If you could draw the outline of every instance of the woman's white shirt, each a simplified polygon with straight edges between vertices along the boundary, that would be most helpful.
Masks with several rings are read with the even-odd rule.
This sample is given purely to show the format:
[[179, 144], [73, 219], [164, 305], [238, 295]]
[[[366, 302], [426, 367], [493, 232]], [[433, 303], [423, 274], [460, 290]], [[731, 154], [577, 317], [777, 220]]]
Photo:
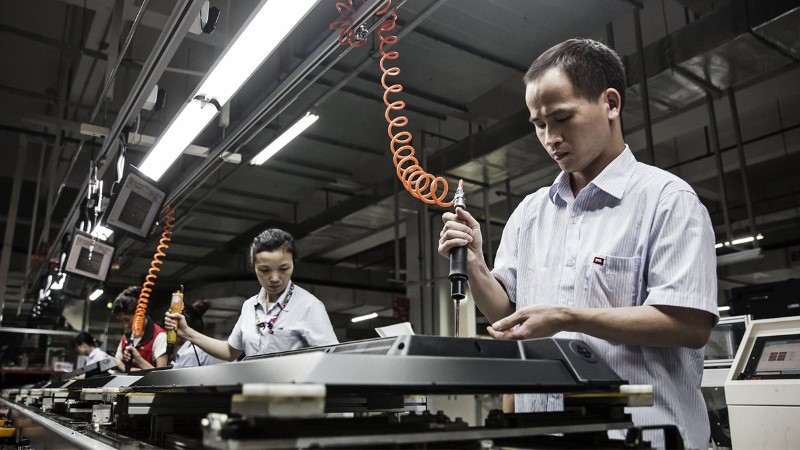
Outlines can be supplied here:
[[[301, 348], [337, 344], [338, 342], [323, 303], [308, 291], [294, 284], [291, 298], [285, 303], [290, 288], [286, 289], [277, 302], [270, 307], [265, 290], [262, 288], [257, 295], [244, 302], [240, 316], [228, 340], [230, 346], [244, 352], [247, 356], [294, 350]], [[259, 323], [268, 322], [277, 315], [272, 329]]]
[[179, 348], [176, 354], [176, 358], [173, 364], [173, 367], [191, 367], [212, 365], [225, 362], [210, 355], [197, 346], [193, 346], [192, 343], [187, 341]]
[[110, 356], [99, 347], [95, 347], [90, 353], [87, 357], [85, 364], [86, 365], [92, 364], [100, 361]]

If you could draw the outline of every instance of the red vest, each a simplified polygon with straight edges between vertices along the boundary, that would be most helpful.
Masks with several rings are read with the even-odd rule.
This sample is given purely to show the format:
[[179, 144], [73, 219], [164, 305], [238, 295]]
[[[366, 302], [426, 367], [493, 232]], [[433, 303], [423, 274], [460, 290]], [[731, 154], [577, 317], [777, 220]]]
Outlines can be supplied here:
[[[135, 347], [145, 361], [146, 360], [156, 368], [156, 358], [154, 354], [153, 349], [155, 338], [159, 333], [165, 333], [165, 330], [148, 318], [145, 325], [143, 335], [139, 342]], [[122, 336], [122, 347], [123, 351], [128, 345], [127, 334]], [[133, 367], [138, 367], [134, 360]]]

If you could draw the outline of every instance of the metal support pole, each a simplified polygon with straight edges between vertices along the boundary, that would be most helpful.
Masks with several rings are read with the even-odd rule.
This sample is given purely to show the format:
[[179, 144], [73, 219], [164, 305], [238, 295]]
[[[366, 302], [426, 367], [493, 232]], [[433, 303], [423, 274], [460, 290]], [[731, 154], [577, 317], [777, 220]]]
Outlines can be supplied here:
[[747, 174], [747, 167], [741, 130], [741, 126], [739, 118], [737, 105], [734, 91], [731, 87], [727, 92], [730, 105], [731, 115], [737, 147], [737, 155], [743, 187], [743, 191], [751, 236], [754, 238], [752, 242], [754, 248], [758, 246], [757, 234]]
[[15, 172], [9, 204], [8, 217], [5, 230], [2, 251], [0, 255], [0, 325], [2, 325], [3, 314], [5, 306], [6, 300], [11, 257], [14, 245], [13, 244], [17, 218], [22, 181], [23, 181], [27, 146], [27, 136], [21, 134], [20, 139], [20, 145], [18, 149]]
[[[488, 184], [483, 189], [483, 200], [484, 204], [485, 226], [486, 229], [484, 233], [485, 239], [487, 264], [492, 268], [494, 259], [493, 250], [492, 239], [491, 220], [489, 200], [490, 199], [489, 194], [490, 188]], [[484, 180], [488, 183], [488, 177], [486, 173]]]
[[652, 132], [652, 125], [649, 104], [649, 92], [647, 82], [647, 76], [645, 64], [642, 35], [641, 26], [641, 21], [639, 8], [634, 8], [634, 27], [637, 53], [639, 62], [640, 74], [640, 81], [642, 105], [644, 127], [646, 143], [646, 147], [650, 156], [651, 164], [656, 165], [655, 153]]
[[715, 159], [717, 171], [717, 175], [720, 192], [721, 203], [727, 239], [729, 242], [733, 240], [727, 200], [727, 194], [726, 183], [724, 177], [724, 169], [719, 141], [714, 101], [711, 95], [706, 95], [709, 119], [711, 147], [715, 155]]

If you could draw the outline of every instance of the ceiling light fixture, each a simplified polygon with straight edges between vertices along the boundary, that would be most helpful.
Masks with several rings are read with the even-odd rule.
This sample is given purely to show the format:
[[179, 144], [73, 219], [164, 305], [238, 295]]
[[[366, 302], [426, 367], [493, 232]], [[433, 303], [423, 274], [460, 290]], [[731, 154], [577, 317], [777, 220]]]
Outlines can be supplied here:
[[717, 243], [714, 248], [718, 249], [723, 247], [728, 247], [732, 245], [738, 245], [755, 241], [756, 240], [762, 240], [764, 236], [759, 233], [756, 237], [750, 236], [742, 238], [735, 239], [731, 241], [727, 241], [723, 243]]
[[273, 141], [250, 161], [250, 165], [260, 165], [265, 162], [300, 134], [311, 125], [316, 122], [319, 116], [309, 112]]
[[219, 106], [225, 105], [258, 68], [319, 0], [263, 0], [197, 89], [148, 154], [140, 168], [144, 174], [157, 181], [216, 115]]
[[89, 297], [89, 301], [93, 301], [100, 297], [104, 292], [105, 291], [101, 288], [97, 288]]
[[378, 317], [377, 311], [369, 314], [361, 316], [356, 317], [351, 319], [351, 322], [358, 322], [367, 320], [372, 319]]

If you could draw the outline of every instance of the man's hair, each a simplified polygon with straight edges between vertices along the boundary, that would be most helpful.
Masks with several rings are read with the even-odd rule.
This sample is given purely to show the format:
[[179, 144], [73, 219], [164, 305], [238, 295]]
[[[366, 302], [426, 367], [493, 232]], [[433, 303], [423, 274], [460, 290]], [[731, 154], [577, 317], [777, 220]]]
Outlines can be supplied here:
[[120, 293], [113, 302], [112, 307], [112, 314], [115, 316], [125, 313], [130, 314], [134, 314], [135, 312], [138, 299], [141, 288], [138, 286], [130, 286]]
[[540, 55], [531, 65], [524, 77], [525, 85], [535, 81], [551, 68], [559, 68], [568, 76], [572, 84], [575, 95], [586, 100], [595, 101], [599, 95], [608, 88], [614, 88], [620, 93], [621, 101], [620, 109], [624, 103], [626, 83], [625, 70], [621, 60], [616, 52], [602, 43], [591, 39], [573, 38], [552, 47]]
[[249, 261], [251, 268], [255, 265], [255, 259], [257, 254], [265, 251], [270, 252], [279, 251], [285, 251], [292, 255], [293, 261], [297, 256], [294, 237], [289, 233], [280, 229], [272, 228], [263, 231], [259, 235], [255, 237], [250, 247], [250, 256]]
[[81, 331], [74, 339], [73, 346], [77, 347], [82, 344], [88, 344], [89, 346], [96, 347], [97, 343], [93, 336], [89, 332], [85, 331]]

